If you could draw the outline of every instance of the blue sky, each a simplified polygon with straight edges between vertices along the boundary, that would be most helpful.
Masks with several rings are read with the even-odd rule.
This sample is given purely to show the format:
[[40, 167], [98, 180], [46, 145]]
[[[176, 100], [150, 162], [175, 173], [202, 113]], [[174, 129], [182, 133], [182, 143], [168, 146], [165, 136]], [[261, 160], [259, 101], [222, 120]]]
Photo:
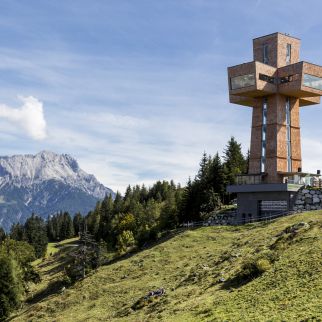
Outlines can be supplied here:
[[[79, 160], [81, 167], [112, 189], [123, 191], [128, 184], [144, 183], [148, 185], [159, 179], [170, 179], [185, 184], [189, 176], [195, 176], [203, 150], [211, 154], [222, 151], [230, 136], [234, 135], [243, 146], [244, 152], [248, 149], [250, 138], [251, 109], [228, 103], [226, 67], [252, 60], [252, 39], [276, 31], [288, 33], [302, 39], [301, 59], [322, 65], [322, 5], [321, 1], [233, 0], [228, 1], [204, 0], [68, 0], [60, 1], [38, 0], [0, 0], [0, 125], [1, 155], [35, 153], [44, 150], [70, 154]], [[318, 105], [301, 109], [303, 171], [313, 171], [322, 168], [322, 108]]]

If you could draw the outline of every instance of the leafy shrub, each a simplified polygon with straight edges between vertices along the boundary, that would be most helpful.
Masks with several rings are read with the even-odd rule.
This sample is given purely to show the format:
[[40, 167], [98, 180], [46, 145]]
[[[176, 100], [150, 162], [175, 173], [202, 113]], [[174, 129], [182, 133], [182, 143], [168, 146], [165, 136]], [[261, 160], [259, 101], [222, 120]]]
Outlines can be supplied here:
[[135, 240], [132, 231], [124, 230], [117, 238], [117, 248], [119, 253], [122, 254], [123, 254], [127, 252], [135, 246]]
[[269, 260], [265, 258], [262, 258], [258, 260], [257, 259], [256, 264], [257, 270], [261, 273], [263, 273], [271, 269], [272, 268], [272, 264]]
[[248, 258], [242, 263], [241, 268], [236, 277], [238, 279], [241, 281], [247, 281], [256, 278], [260, 276], [267, 271], [269, 271], [272, 267], [272, 265], [278, 258], [277, 254], [273, 252], [268, 250], [264, 250], [264, 251], [258, 253]]

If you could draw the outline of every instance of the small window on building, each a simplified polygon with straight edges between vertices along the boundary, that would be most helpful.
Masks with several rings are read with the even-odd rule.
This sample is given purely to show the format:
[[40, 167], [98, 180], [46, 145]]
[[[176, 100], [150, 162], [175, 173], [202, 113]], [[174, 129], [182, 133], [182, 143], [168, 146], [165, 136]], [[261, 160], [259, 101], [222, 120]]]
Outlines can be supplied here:
[[291, 60], [291, 44], [287, 44], [286, 51], [286, 63], [287, 65], [290, 64]]
[[259, 79], [267, 82], [273, 84], [275, 84], [275, 79], [274, 77], [259, 73]]
[[263, 62], [264, 64], [268, 64], [269, 60], [268, 59], [268, 45], [266, 44], [264, 45], [263, 46]]

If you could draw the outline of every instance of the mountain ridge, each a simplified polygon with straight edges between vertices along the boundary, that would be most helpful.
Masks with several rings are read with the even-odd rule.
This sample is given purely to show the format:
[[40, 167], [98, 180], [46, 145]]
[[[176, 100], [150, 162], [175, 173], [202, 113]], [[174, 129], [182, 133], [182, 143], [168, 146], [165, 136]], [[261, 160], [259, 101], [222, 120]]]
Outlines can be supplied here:
[[6, 156], [0, 156], [0, 223], [7, 231], [13, 222], [25, 220], [33, 212], [43, 217], [59, 211], [68, 211], [72, 214], [79, 212], [85, 213], [93, 209], [97, 201], [110, 194], [114, 197], [114, 192], [99, 182], [94, 175], [87, 173], [79, 167], [77, 160], [68, 154], [59, 154], [49, 151], [42, 151], [34, 155], [33, 154]]

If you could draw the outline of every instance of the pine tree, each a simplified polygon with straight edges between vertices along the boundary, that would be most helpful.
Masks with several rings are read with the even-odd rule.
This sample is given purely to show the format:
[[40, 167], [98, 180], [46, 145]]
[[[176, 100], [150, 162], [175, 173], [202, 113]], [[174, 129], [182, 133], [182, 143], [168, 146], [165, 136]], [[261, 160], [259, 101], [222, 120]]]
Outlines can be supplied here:
[[7, 256], [0, 256], [0, 320], [2, 320], [8, 316], [12, 310], [16, 309], [18, 306], [20, 304], [23, 290], [22, 280], [17, 262], [13, 259]]
[[10, 238], [11, 238], [18, 241], [26, 240], [25, 232], [24, 227], [24, 226], [19, 223], [15, 224], [14, 223], [11, 227], [10, 234]]
[[64, 212], [63, 216], [64, 228], [64, 234], [63, 239], [68, 239], [73, 237], [74, 235], [74, 231], [73, 222], [71, 217], [69, 213], [68, 212]]
[[192, 182], [190, 177], [187, 183], [187, 185], [184, 189], [182, 197], [182, 201], [180, 205], [179, 216], [179, 222], [196, 221], [200, 219], [199, 217], [199, 213], [200, 193], [198, 183], [196, 180]]
[[48, 242], [47, 231], [47, 227], [43, 219], [39, 217], [34, 214], [31, 214], [33, 215], [29, 218], [28, 218], [24, 226], [26, 237], [27, 242], [33, 246], [35, 250], [35, 254], [37, 258], [39, 258], [45, 256]]
[[79, 233], [82, 231], [84, 223], [84, 219], [82, 215], [80, 213], [76, 213], [73, 219], [73, 223], [74, 231], [75, 236], [79, 236]]
[[224, 169], [220, 158], [218, 153], [218, 151], [212, 160], [212, 161], [209, 167], [209, 171], [210, 185], [214, 192], [218, 194], [221, 196], [224, 194], [225, 190], [225, 184]]
[[6, 234], [3, 228], [1, 226], [0, 228], [0, 243], [6, 239]]
[[140, 190], [140, 202], [142, 203], [147, 201], [148, 199], [148, 191], [144, 184], [143, 184]]
[[54, 228], [53, 221], [52, 217], [49, 216], [47, 220], [47, 234], [49, 241], [55, 241], [55, 232]]
[[[118, 192], [117, 192], [114, 200], [113, 213], [115, 215], [119, 213], [122, 213], [124, 210], [123, 205], [124, 207], [124, 202], [122, 197], [120, 193]], [[134, 189], [132, 195], [132, 198], [134, 198]]]
[[159, 221], [160, 221], [159, 226], [160, 230], [171, 229], [175, 228], [178, 224], [178, 205], [176, 201], [176, 198], [175, 191], [171, 191], [168, 195], [166, 199], [162, 208]]
[[234, 137], [230, 137], [232, 138], [228, 141], [225, 151], [224, 149], [224, 156], [223, 156], [225, 163], [224, 162], [226, 180], [226, 184], [234, 184], [236, 181], [236, 175], [238, 174], [242, 174], [246, 172], [246, 162], [242, 153], [241, 148], [241, 144], [240, 144], [236, 141]]
[[93, 236], [97, 236], [98, 235], [100, 219], [100, 216], [101, 202], [97, 202], [96, 205], [95, 209], [87, 215], [86, 220], [88, 230]]
[[212, 158], [205, 153], [207, 152], [204, 152], [201, 160], [199, 166], [199, 170], [197, 175], [196, 178], [198, 181], [204, 183], [202, 184], [207, 184], [209, 173], [209, 167], [211, 159]]
[[[97, 241], [98, 240], [102, 240], [101, 239], [107, 242], [110, 241], [109, 236], [111, 232], [111, 224], [113, 216], [113, 213], [114, 203], [111, 195], [107, 195], [102, 202], [100, 210], [100, 217], [99, 228], [97, 236], [95, 236]], [[130, 196], [127, 197], [130, 198]]]

